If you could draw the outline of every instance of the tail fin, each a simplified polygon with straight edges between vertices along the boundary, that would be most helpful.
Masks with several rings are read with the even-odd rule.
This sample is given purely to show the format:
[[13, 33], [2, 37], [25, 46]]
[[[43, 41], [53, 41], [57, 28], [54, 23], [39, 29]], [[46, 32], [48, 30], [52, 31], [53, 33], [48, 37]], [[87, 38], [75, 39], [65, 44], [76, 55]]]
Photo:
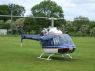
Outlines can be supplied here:
[[21, 48], [22, 46], [23, 38], [25, 33], [23, 29], [24, 28], [20, 26], [19, 28], [18, 26], [18, 32], [21, 37]]
[[21, 36], [21, 48], [23, 44], [23, 40]]

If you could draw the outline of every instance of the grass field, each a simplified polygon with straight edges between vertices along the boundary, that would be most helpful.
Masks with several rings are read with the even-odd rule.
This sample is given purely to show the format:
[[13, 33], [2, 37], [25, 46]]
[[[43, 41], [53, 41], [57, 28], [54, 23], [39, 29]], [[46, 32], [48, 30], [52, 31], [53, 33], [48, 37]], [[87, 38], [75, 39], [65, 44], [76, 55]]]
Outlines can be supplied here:
[[29, 40], [25, 40], [23, 46], [24, 47], [20, 47], [20, 37], [10, 37], [4, 36], [6, 37], [0, 37], [0, 71], [95, 71], [95, 37], [73, 37], [73, 39], [77, 47], [76, 51], [70, 55], [74, 56], [73, 57], [73, 59], [68, 59], [60, 57], [62, 55], [56, 55], [52, 57], [53, 60], [52, 61], [42, 60], [35, 58], [42, 52], [42, 48], [41, 50], [39, 42]]

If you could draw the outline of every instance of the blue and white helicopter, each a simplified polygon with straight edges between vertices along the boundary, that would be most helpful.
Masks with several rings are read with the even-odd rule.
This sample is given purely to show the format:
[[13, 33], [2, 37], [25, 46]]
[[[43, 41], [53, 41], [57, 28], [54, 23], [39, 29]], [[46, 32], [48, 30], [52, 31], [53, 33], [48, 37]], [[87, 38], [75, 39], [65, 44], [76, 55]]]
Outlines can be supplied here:
[[[42, 43], [40, 43], [41, 45], [43, 50], [43, 54], [42, 52], [41, 55], [38, 57], [37, 58], [49, 60], [51, 60], [50, 57], [56, 54], [62, 54], [62, 57], [65, 57], [72, 58], [72, 56], [70, 56], [70, 53], [74, 52], [76, 48], [76, 47], [71, 38], [68, 34], [62, 33], [62, 31], [58, 29], [56, 28], [58, 27], [54, 27], [54, 20], [60, 19], [64, 19], [62, 18], [56, 18], [50, 17], [52, 18], [44, 17], [31, 17], [34, 18], [43, 18], [41, 19], [45, 18], [51, 20], [51, 27], [47, 28], [44, 28], [42, 31], [42, 35], [28, 35], [23, 33], [23, 30], [21, 30], [20, 34], [21, 32], [21, 48], [22, 46], [23, 39], [29, 39], [36, 40]], [[23, 17], [21, 16], [16, 16], [4, 15], [0, 15], [0, 16], [7, 17]], [[50, 55], [46, 58], [41, 57], [46, 53]]]
[[[76, 47], [71, 38], [68, 34], [66, 34], [62, 33], [62, 31], [58, 29], [56, 28], [58, 27], [54, 27], [54, 20], [57, 20], [57, 18], [48, 18], [50, 19], [52, 24], [51, 27], [47, 28], [45, 28], [41, 31], [42, 33], [42, 35], [30, 35], [22, 34], [21, 37], [21, 45], [22, 47], [22, 43], [23, 39], [30, 39], [39, 41], [42, 47], [43, 51], [43, 53], [41, 53], [41, 54], [38, 58], [42, 59], [51, 60], [50, 57], [54, 55], [55, 54], [62, 54], [63, 57], [73, 58], [70, 56], [70, 53], [74, 52], [74, 51]], [[46, 53], [50, 54], [47, 58], [43, 58], [42, 56]], [[62, 19], [61, 17], [60, 19]]]

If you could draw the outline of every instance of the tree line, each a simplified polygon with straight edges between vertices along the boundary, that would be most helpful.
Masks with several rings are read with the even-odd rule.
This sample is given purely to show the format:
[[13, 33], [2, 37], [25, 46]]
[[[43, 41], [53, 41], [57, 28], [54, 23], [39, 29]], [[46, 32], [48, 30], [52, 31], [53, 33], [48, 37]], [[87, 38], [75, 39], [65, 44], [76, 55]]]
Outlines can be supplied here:
[[[45, 0], [43, 1], [38, 4], [37, 4], [31, 8], [31, 15], [28, 16], [30, 17], [24, 18], [13, 18], [11, 22], [11, 18], [9, 17], [0, 17], [0, 28], [3, 29], [8, 29], [8, 32], [12, 34], [17, 34], [18, 32], [21, 28], [24, 29], [25, 32], [29, 34], [33, 33], [32, 34], [40, 33], [41, 30], [45, 27], [51, 26], [51, 21], [47, 19], [33, 18], [31, 17], [49, 17], [62, 18], [64, 19], [56, 20], [54, 26], [57, 27], [63, 31], [63, 33], [67, 33], [71, 35], [78, 36], [95, 36], [95, 21], [93, 21], [89, 20], [89, 18], [82, 16], [80, 16], [73, 19], [75, 20], [71, 21], [66, 21], [64, 18], [64, 11], [63, 11], [61, 6], [57, 5], [57, 3], [53, 1], [49, 0]], [[0, 5], [0, 15], [11, 15], [12, 12], [12, 15], [17, 16], [24, 16], [25, 10], [26, 9], [22, 6], [14, 4], [11, 4], [7, 5]]]

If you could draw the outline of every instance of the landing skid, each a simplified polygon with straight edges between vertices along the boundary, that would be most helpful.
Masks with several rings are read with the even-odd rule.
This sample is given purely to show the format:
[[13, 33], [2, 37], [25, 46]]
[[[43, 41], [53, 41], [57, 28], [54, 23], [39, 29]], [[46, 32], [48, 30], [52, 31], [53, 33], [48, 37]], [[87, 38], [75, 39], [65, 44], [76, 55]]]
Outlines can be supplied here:
[[[41, 57], [46, 53], [40, 53], [42, 54], [38, 57], [36, 58], [47, 60], [53, 60], [51, 59], [49, 58], [55, 54], [51, 54], [46, 58]], [[71, 58], [73, 57], [69, 54], [62, 54], [62, 57], [67, 58], [73, 59]]]
[[42, 56], [46, 53], [40, 53], [42, 54], [38, 57], [36, 58], [48, 60], [53, 60], [51, 59], [49, 58], [55, 54], [51, 54], [46, 58], [42, 58]]

